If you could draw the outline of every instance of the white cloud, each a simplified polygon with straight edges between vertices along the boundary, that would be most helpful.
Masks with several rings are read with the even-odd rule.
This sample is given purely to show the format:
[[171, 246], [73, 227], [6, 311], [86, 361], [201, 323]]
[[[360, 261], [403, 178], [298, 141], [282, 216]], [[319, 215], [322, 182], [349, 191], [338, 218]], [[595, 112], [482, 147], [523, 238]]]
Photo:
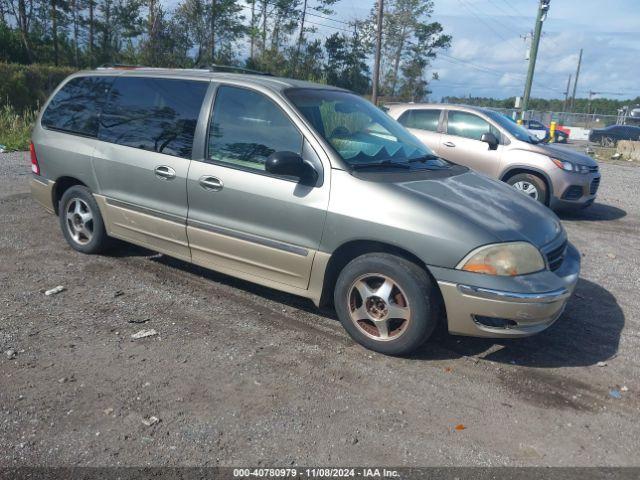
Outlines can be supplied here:
[[456, 39], [454, 36], [452, 47], [450, 53], [453, 56], [465, 60], [471, 60], [475, 58], [479, 54], [481, 46], [478, 42], [467, 38], [462, 38]]
[[[640, 64], [637, 60], [640, 42], [636, 33], [617, 29], [615, 19], [620, 20], [620, 25], [631, 25], [630, 17], [640, 24], [640, 11], [637, 7], [637, 0], [618, 0], [619, 4], [603, 13], [601, 1], [593, 0], [580, 1], [580, 8], [575, 8], [575, 2], [554, 2], [544, 28], [544, 35], [540, 45], [533, 86], [533, 95], [549, 98], [562, 98], [568, 76], [575, 74], [580, 47], [584, 49], [583, 61], [578, 86], [578, 96], [586, 96], [590, 90], [619, 93], [624, 93], [614, 98], [634, 97], [640, 95], [640, 87], [637, 81], [640, 76]], [[522, 94], [527, 66], [525, 59], [525, 43], [516, 34], [520, 30], [523, 35], [533, 28], [535, 11], [530, 0], [513, 0], [509, 2], [520, 12], [531, 12], [531, 18], [506, 16], [504, 11], [497, 11], [495, 1], [481, 0], [471, 2], [477, 14], [482, 16], [484, 23], [469, 12], [460, 9], [457, 0], [439, 0], [436, 4], [435, 18], [454, 36], [453, 45], [448, 54], [463, 62], [452, 62], [442, 58], [434, 61], [434, 68], [447, 67], [447, 74], [440, 86], [434, 88], [435, 95], [469, 95], [504, 97]], [[592, 19], [606, 17], [606, 21], [595, 24]]]

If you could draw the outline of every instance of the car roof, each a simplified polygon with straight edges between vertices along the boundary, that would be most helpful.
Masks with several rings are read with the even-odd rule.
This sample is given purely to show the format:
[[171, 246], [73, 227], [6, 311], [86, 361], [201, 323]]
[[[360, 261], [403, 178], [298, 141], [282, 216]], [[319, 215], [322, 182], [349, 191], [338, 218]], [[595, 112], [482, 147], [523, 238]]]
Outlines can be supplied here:
[[283, 77], [277, 77], [265, 74], [215, 72], [204, 69], [172, 69], [141, 67], [135, 67], [117, 68], [108, 67], [77, 72], [74, 76], [87, 76], [91, 75], [112, 76], [140, 76], [156, 78], [173, 78], [203, 80], [215, 80], [237, 82], [262, 86], [278, 91], [282, 91], [291, 88], [307, 88], [333, 90], [348, 91], [337, 87]]
[[391, 103], [386, 105], [390, 111], [403, 111], [413, 109], [445, 109], [465, 111], [481, 113], [485, 114], [490, 113], [495, 113], [495, 111], [488, 108], [459, 104], [433, 103]]

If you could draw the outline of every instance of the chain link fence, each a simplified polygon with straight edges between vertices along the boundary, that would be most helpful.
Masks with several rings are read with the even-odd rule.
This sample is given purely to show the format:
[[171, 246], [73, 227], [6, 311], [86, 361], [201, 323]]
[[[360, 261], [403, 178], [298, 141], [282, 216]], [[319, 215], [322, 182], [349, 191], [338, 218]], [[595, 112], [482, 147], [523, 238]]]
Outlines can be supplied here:
[[[528, 120], [536, 120], [548, 126], [553, 120], [559, 125], [588, 129], [603, 128], [612, 125], [640, 125], [640, 117], [625, 114], [615, 115], [602, 115], [595, 113], [588, 114], [584, 113], [553, 112], [545, 111], [527, 110], [525, 114], [524, 118]], [[521, 111], [514, 109], [504, 109], [496, 108], [496, 110], [515, 119], [519, 117]]]

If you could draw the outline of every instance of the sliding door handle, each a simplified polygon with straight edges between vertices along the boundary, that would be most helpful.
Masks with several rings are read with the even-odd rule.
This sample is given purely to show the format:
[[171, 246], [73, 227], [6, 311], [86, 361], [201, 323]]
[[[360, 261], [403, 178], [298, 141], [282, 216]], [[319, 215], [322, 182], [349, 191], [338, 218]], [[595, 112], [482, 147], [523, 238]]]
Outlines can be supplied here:
[[443, 145], [447, 147], [455, 147], [455, 144], [453, 142], [449, 141], [446, 142], [445, 141]]

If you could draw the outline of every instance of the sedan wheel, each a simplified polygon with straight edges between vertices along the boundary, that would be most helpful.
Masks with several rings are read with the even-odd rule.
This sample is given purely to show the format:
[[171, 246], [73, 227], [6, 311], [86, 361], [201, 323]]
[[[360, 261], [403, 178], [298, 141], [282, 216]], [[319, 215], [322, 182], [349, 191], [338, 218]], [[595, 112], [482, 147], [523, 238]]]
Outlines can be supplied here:
[[615, 141], [613, 138], [606, 136], [605, 136], [601, 138], [601, 146], [612, 148], [610, 147], [615, 147]]
[[529, 182], [525, 181], [519, 181], [513, 184], [513, 186], [516, 189], [529, 196], [535, 200], [539, 200], [539, 194], [538, 190], [535, 185]]
[[532, 173], [518, 173], [506, 179], [506, 182], [518, 191], [543, 204], [547, 205], [548, 195], [548, 190], [545, 181], [537, 175]]

